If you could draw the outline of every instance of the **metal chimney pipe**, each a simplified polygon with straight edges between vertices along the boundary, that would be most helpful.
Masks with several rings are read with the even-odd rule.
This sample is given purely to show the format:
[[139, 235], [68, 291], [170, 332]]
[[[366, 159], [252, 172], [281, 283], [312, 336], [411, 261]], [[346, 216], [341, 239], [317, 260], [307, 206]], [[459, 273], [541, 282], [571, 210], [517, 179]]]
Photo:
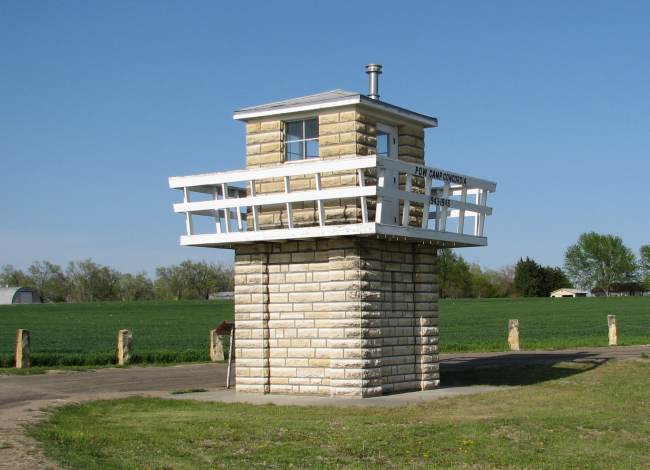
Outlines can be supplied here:
[[382, 72], [382, 66], [379, 64], [367, 64], [366, 67], [366, 72], [369, 76], [369, 92], [368, 97], [372, 99], [379, 99], [378, 84], [378, 80], [379, 76]]

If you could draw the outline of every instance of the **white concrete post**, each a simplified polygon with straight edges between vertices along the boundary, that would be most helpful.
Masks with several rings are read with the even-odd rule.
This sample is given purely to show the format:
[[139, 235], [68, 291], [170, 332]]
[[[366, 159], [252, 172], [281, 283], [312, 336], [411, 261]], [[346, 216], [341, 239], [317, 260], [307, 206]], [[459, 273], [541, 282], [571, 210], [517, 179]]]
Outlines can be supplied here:
[[608, 315], [607, 320], [608, 318], [608, 328], [609, 330], [608, 335], [609, 343], [608, 341], [609, 346], [616, 346], [618, 343], [617, 331], [616, 316], [614, 315]]
[[118, 331], [117, 357], [117, 361], [118, 365], [125, 365], [129, 363], [131, 358], [131, 352], [133, 341], [133, 335], [129, 330], [123, 329]]
[[511, 351], [520, 351], [519, 328], [519, 323], [517, 319], [510, 319], [508, 326], [508, 343]]
[[15, 368], [30, 368], [31, 334], [29, 330], [22, 329], [18, 329], [16, 339], [15, 362]]
[[224, 354], [223, 343], [221, 337], [217, 332], [217, 328], [210, 331], [210, 358], [212, 362], [224, 361], [226, 359]]

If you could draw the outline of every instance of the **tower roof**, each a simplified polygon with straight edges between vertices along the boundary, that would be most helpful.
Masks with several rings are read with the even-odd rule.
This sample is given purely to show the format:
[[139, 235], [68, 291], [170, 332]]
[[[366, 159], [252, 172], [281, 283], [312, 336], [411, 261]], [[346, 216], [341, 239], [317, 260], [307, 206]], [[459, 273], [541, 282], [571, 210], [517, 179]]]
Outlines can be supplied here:
[[373, 99], [365, 95], [340, 89], [320, 93], [249, 107], [242, 108], [234, 112], [233, 119], [245, 121], [256, 118], [277, 115], [281, 115], [352, 105], [358, 105], [376, 111], [395, 115], [403, 119], [415, 122], [424, 127], [437, 127], [437, 118], [414, 112], [377, 99]]

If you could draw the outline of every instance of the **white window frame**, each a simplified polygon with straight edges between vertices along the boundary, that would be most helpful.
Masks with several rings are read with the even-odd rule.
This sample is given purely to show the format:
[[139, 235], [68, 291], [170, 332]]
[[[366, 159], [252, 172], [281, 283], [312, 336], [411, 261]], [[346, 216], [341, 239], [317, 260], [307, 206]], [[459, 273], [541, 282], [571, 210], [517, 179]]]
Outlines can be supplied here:
[[[307, 157], [307, 143], [313, 141], [319, 141], [320, 131], [318, 116], [308, 117], [288, 121], [284, 121], [285, 134], [284, 135], [284, 155], [283, 157], [285, 162], [290, 162], [318, 158], [320, 157], [320, 143], [318, 150], [318, 156]], [[318, 136], [314, 138], [306, 138], [288, 141], [286, 130], [288, 124], [300, 122], [302, 123], [302, 137], [306, 135], [306, 121], [316, 121], [317, 126]], [[300, 142], [302, 145], [302, 150], [303, 158], [293, 159], [288, 158], [288, 143]]]

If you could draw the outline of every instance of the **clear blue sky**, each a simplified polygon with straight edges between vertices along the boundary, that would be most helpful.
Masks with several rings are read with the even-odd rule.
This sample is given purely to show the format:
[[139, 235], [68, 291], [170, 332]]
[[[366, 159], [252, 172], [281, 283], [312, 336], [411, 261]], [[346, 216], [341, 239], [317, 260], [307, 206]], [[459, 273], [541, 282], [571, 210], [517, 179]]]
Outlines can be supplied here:
[[184, 228], [183, 217], [172, 213], [171, 206], [180, 196], [167, 188], [167, 176], [243, 168], [243, 125], [231, 119], [235, 108], [338, 88], [366, 92], [367, 79], [362, 66], [373, 61], [385, 65], [379, 88], [383, 100], [439, 118], [439, 128], [427, 131], [427, 163], [499, 182], [488, 223], [489, 247], [462, 249], [463, 256], [495, 269], [528, 255], [545, 264], [561, 265], [564, 251], [584, 230], [618, 234], [633, 250], [650, 241], [648, 177], [650, 172], [650, 3], [641, 1], [449, 2], [219, 2], [213, 1], [61, 2], [4, 0], [0, 5], [0, 261], [24, 267], [37, 258], [61, 262], [89, 257], [124, 271], [149, 270], [187, 258], [231, 262], [231, 251], [178, 247], [178, 237]]

